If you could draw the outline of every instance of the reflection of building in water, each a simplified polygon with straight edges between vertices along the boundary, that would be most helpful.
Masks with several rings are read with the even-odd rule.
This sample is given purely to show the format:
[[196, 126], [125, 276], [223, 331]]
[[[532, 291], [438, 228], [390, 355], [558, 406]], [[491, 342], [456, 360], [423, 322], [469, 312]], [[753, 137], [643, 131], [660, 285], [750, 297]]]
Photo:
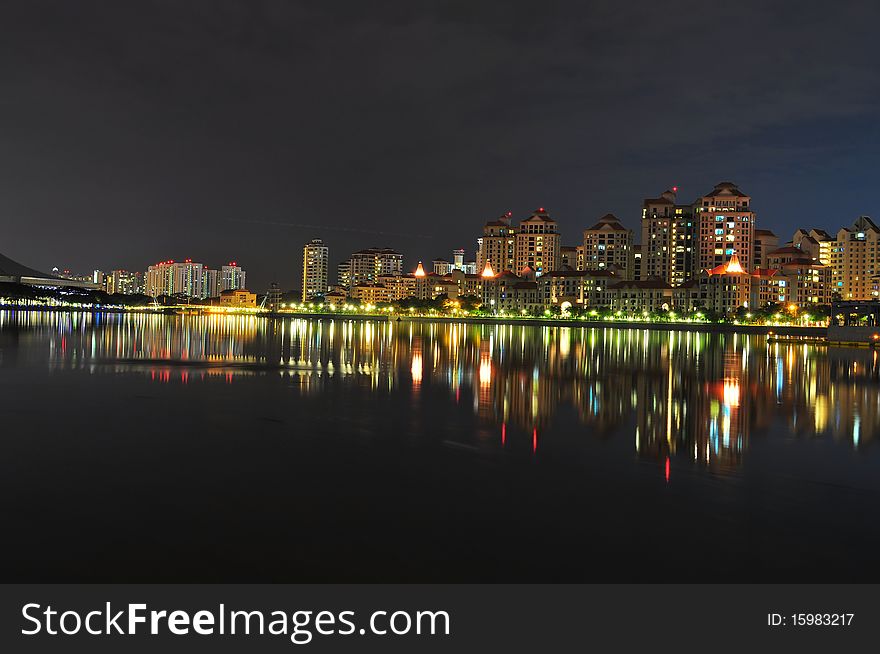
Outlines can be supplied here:
[[154, 381], [190, 383], [218, 375], [231, 382], [241, 375], [278, 374], [293, 380], [298, 393], [319, 394], [330, 384], [358, 385], [374, 393], [418, 391], [424, 398], [449, 395], [451, 405], [472, 406], [480, 434], [519, 434], [546, 434], [551, 440], [559, 407], [571, 407], [585, 427], [582, 437], [610, 435], [633, 428], [637, 455], [662, 461], [667, 456], [684, 457], [714, 468], [739, 465], [755, 435], [772, 434], [776, 424], [797, 438], [828, 434], [859, 449], [872, 442], [880, 427], [880, 367], [876, 350], [821, 347], [791, 343], [768, 343], [764, 337], [596, 328], [342, 320], [271, 319], [253, 316], [178, 316], [0, 311], [0, 345], [7, 344], [1, 366], [26, 364], [21, 357], [37, 357], [57, 369], [109, 366], [111, 371], [147, 372]]
[[830, 369], [830, 390], [827, 401], [823, 405], [823, 417], [828, 423], [828, 428], [836, 439], [851, 442], [854, 447], [860, 447], [874, 442], [880, 429], [880, 354], [875, 350], [829, 347], [828, 352], [828, 361]]
[[[633, 396], [633, 407], [636, 412], [635, 448], [640, 455], [658, 459], [674, 454], [688, 457], [703, 464], [722, 467], [738, 464], [747, 443], [751, 414], [748, 406], [749, 367], [745, 364], [752, 356], [745, 350], [737, 350], [737, 343], [724, 343], [725, 336], [670, 332], [666, 336], [666, 342], [653, 349], [653, 356], [646, 356], [642, 362], [643, 373], [636, 378], [636, 390]], [[748, 348], [749, 340], [743, 344]]]

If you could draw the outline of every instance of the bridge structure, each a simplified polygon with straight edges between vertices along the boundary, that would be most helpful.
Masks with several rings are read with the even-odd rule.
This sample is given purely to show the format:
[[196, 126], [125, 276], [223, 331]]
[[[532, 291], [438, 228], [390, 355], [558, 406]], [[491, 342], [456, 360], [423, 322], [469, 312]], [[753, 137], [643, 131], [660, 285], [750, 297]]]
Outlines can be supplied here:
[[96, 285], [88, 282], [66, 279], [55, 275], [43, 273], [23, 265], [11, 259], [0, 253], [0, 282], [20, 284], [31, 286], [56, 288], [65, 287], [72, 287], [88, 289], [96, 289]]

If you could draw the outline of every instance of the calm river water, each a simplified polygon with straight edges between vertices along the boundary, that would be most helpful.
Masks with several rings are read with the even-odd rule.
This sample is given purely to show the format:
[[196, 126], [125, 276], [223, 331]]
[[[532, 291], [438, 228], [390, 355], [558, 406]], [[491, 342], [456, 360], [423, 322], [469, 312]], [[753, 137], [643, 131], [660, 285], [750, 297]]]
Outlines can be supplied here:
[[161, 581], [880, 581], [880, 387], [877, 351], [767, 342], [766, 337], [634, 330], [212, 316], [163, 316], [0, 311], [0, 482], [4, 537], [3, 580]]

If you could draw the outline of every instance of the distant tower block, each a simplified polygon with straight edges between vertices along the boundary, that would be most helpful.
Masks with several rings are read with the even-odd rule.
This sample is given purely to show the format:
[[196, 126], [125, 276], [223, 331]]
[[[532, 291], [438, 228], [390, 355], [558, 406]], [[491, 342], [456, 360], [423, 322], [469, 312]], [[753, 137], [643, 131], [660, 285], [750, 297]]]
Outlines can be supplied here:
[[267, 308], [271, 311], [279, 311], [281, 304], [282, 292], [278, 284], [273, 282], [271, 283], [268, 291], [266, 300]]
[[328, 281], [329, 249], [321, 239], [313, 239], [303, 247], [302, 293], [301, 297], [303, 302], [309, 301], [317, 296], [323, 296], [329, 289]]
[[465, 249], [457, 249], [453, 251], [453, 269], [458, 270], [464, 270], [464, 261]]

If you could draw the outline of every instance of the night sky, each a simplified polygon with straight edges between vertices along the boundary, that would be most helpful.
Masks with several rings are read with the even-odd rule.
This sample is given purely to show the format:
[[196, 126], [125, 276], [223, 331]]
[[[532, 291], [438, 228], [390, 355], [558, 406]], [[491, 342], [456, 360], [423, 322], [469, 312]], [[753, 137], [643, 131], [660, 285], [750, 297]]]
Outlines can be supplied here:
[[399, 248], [411, 266], [465, 246], [471, 258], [483, 223], [510, 209], [518, 220], [542, 205], [559, 221], [565, 245], [577, 243], [582, 229], [609, 211], [636, 229], [642, 200], [678, 184], [680, 201], [690, 201], [728, 178], [752, 196], [760, 227], [773, 229], [786, 241], [798, 225], [838, 229], [859, 214], [877, 214], [873, 200], [880, 158], [878, 116], [880, 95], [879, 2], [659, 2], [449, 1], [316, 1], [116, 2], [13, 0], [0, 5], [0, 252], [37, 269], [142, 269], [160, 259], [189, 257], [215, 266], [234, 258], [248, 270], [250, 288], [262, 292], [272, 279], [294, 288], [300, 277], [302, 244], [319, 236], [331, 247], [331, 268], [354, 249], [375, 245]]

